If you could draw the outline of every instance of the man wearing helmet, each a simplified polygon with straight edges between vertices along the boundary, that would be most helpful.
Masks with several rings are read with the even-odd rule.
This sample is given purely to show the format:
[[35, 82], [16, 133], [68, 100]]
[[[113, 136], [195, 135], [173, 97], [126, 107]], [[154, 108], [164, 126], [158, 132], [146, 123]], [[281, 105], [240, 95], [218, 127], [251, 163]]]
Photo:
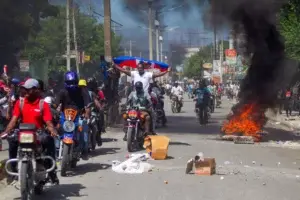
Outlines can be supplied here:
[[[63, 111], [66, 106], [72, 105], [76, 106], [80, 110], [84, 110], [84, 119], [82, 122], [83, 130], [89, 130], [88, 129], [87, 120], [89, 119], [90, 115], [90, 109], [87, 107], [91, 101], [91, 99], [87, 90], [78, 86], [79, 84], [79, 79], [77, 73], [72, 71], [69, 71], [65, 73], [65, 78], [64, 82], [65, 88], [60, 91], [56, 99], [56, 103], [59, 107], [59, 111]], [[82, 158], [85, 160], [89, 159], [88, 158], [88, 142], [87, 140], [88, 136], [88, 132], [84, 131], [84, 135], [86, 136], [80, 139], [84, 139], [81, 141], [82, 153]]]
[[[127, 105], [131, 107], [134, 106], [136, 106], [143, 110], [142, 113], [145, 117], [145, 133], [148, 134], [149, 134], [154, 131], [151, 130], [151, 115], [152, 103], [151, 98], [148, 92], [145, 92], [143, 88], [143, 83], [139, 81], [135, 83], [135, 91], [131, 92], [127, 100]], [[125, 132], [124, 140], [128, 139], [127, 138], [127, 136]]]

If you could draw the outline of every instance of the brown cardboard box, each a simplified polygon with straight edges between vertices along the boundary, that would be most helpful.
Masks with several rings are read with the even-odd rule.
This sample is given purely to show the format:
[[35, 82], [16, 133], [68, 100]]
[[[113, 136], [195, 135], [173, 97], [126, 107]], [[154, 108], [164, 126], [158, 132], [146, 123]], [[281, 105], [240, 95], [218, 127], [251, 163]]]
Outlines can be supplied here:
[[195, 161], [195, 171], [194, 171], [196, 175], [212, 175], [216, 173], [216, 163], [214, 158], [204, 158], [204, 161]]
[[147, 153], [150, 153], [151, 157], [156, 160], [163, 160], [167, 158], [168, 150], [168, 148], [170, 140], [168, 137], [160, 135], [155, 135], [153, 136], [147, 136], [144, 141], [144, 145], [143, 145], [146, 150]]

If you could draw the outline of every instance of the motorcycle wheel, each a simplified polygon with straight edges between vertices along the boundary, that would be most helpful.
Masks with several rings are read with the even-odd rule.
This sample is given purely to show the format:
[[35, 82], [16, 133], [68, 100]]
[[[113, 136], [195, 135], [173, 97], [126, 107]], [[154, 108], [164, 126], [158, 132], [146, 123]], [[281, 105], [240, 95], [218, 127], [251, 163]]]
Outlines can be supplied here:
[[33, 170], [31, 162], [24, 162], [21, 164], [20, 177], [20, 184], [21, 200], [31, 200], [33, 196]]
[[91, 131], [90, 138], [92, 152], [93, 151], [96, 149], [96, 142], [97, 144], [96, 140], [96, 136], [98, 133], [97, 132], [97, 128], [93, 127]]
[[62, 160], [61, 161], [61, 176], [64, 177], [66, 176], [66, 174], [68, 167], [70, 159], [71, 149], [71, 145], [63, 144]]
[[133, 139], [134, 141], [134, 135], [135, 131], [132, 127], [128, 127], [127, 134], [127, 148], [128, 152], [133, 152], [134, 143]]

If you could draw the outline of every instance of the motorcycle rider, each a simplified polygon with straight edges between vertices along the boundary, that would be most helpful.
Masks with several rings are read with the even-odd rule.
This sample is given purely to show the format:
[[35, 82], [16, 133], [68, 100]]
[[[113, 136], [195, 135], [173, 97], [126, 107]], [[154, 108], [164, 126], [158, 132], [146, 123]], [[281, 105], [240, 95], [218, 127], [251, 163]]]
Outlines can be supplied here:
[[215, 105], [215, 101], [217, 92], [216, 91], [216, 87], [213, 82], [210, 82], [207, 87], [209, 89], [211, 96], [210, 102], [209, 105], [212, 112], [214, 112]]
[[[49, 105], [42, 100], [40, 93], [40, 87], [38, 81], [35, 79], [28, 79], [22, 86], [27, 92], [24, 98], [20, 98], [16, 103], [13, 110], [13, 114], [11, 119], [8, 125], [5, 130], [1, 135], [2, 139], [10, 135], [12, 130], [16, 127], [19, 119], [24, 123], [36, 124], [35, 125], [37, 129], [44, 129], [45, 123], [48, 131], [49, 131], [50, 135], [47, 134], [45, 137], [41, 138], [42, 145], [45, 150], [46, 155], [51, 156], [55, 161], [55, 145], [53, 137], [57, 137], [57, 132], [52, 122], [52, 117]], [[53, 184], [59, 184], [59, 181], [56, 175], [56, 171], [54, 170], [48, 174]], [[10, 150], [15, 152], [9, 152], [11, 157], [17, 158], [17, 152], [18, 148], [10, 149]], [[45, 167], [48, 168], [51, 166], [51, 163], [45, 162]]]
[[211, 94], [208, 88], [207, 88], [205, 80], [200, 80], [199, 82], [199, 86], [194, 92], [196, 102], [195, 107], [197, 109], [199, 109], [200, 116], [200, 124], [202, 125], [207, 124], [208, 120], [208, 113], [207, 109], [209, 105], [210, 99]]
[[183, 92], [184, 92], [182, 88], [177, 81], [174, 83], [174, 85], [171, 90], [171, 96], [175, 96], [180, 104], [181, 107], [183, 107]]
[[155, 97], [157, 101], [157, 103], [158, 104], [154, 105], [154, 107], [155, 109], [158, 105], [163, 112], [163, 125], [165, 125], [167, 121], [165, 114], [164, 107], [164, 103], [163, 96], [165, 93], [163, 89], [162, 90], [160, 86], [159, 86], [157, 81], [154, 81], [152, 85], [151, 86], [151, 97]]
[[87, 79], [87, 88], [89, 92], [91, 98], [93, 102], [94, 102], [97, 109], [99, 116], [98, 130], [100, 131], [99, 135], [98, 146], [102, 146], [102, 142], [101, 133], [104, 132], [105, 132], [104, 121], [104, 110], [103, 110], [105, 98], [104, 94], [101, 90], [99, 91], [98, 92], [97, 81], [93, 78], [91, 77]]
[[79, 79], [77, 73], [73, 71], [69, 71], [65, 73], [64, 79], [65, 88], [60, 91], [56, 99], [56, 105], [58, 105], [58, 112], [63, 111], [66, 106], [71, 105], [76, 106], [80, 111], [84, 111], [84, 120], [80, 120], [80, 124], [82, 124], [83, 130], [83, 134], [80, 134], [80, 144], [82, 151], [82, 159], [84, 160], [88, 160], [88, 126], [87, 122], [90, 116], [90, 109], [87, 107], [91, 101], [91, 99], [88, 92], [86, 88], [81, 88], [78, 86], [79, 82]]
[[[143, 83], [140, 81], [139, 81], [135, 83], [135, 91], [131, 92], [131, 93], [129, 96], [126, 104], [131, 107], [133, 106], [137, 106], [140, 108], [144, 107], [142, 108], [146, 109], [141, 111], [143, 115], [144, 117], [145, 115], [145, 134], [153, 134], [151, 123], [152, 122], [151, 118], [152, 114], [152, 101], [150, 96], [149, 93], [143, 90]], [[127, 139], [127, 134], [126, 132], [123, 140], [126, 141]]]

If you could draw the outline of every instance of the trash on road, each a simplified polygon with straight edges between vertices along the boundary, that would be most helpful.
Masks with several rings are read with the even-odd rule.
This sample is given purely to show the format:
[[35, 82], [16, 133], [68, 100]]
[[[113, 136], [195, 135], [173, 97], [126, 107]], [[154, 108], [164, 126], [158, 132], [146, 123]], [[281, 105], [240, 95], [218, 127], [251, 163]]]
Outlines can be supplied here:
[[156, 135], [152, 136], [147, 136], [144, 141], [144, 148], [145, 148], [147, 153], [149, 153], [152, 158], [156, 160], [163, 160], [167, 158], [168, 154], [168, 148], [170, 140], [168, 137], [160, 135]]
[[131, 154], [129, 158], [123, 162], [117, 161], [119, 160], [112, 161], [112, 169], [114, 172], [126, 174], [140, 174], [142, 173], [151, 171], [153, 167], [154, 166], [146, 162], [150, 157], [149, 154], [145, 153], [141, 154]]
[[168, 181], [165, 180], [164, 183], [167, 184], [168, 184]]
[[221, 175], [220, 180], [224, 180], [224, 177], [222, 176]]
[[202, 152], [199, 153], [199, 154], [194, 157], [196, 158], [190, 158], [192, 159], [188, 160], [186, 168], [186, 174], [188, 174], [192, 172], [193, 171], [193, 167], [195, 167], [194, 174], [199, 175], [212, 175], [216, 173], [216, 163], [214, 158], [204, 158], [204, 156]]

